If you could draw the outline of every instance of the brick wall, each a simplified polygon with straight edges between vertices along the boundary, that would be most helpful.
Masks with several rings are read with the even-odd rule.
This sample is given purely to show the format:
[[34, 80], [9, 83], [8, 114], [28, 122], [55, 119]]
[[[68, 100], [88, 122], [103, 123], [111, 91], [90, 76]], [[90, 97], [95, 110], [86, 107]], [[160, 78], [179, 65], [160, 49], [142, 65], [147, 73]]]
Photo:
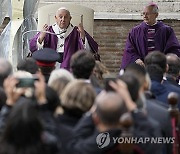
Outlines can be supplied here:
[[[119, 72], [119, 68], [121, 63], [122, 56], [126, 40], [126, 39], [131, 28], [141, 22], [142, 21], [138, 21], [118, 20], [95, 20], [94, 25], [94, 37], [97, 42], [99, 45], [99, 52], [101, 56], [102, 63], [108, 68], [110, 72], [117, 73]], [[180, 21], [176, 20], [164, 20], [164, 24], [165, 23], [169, 25], [172, 26], [179, 41], [180, 41]]]

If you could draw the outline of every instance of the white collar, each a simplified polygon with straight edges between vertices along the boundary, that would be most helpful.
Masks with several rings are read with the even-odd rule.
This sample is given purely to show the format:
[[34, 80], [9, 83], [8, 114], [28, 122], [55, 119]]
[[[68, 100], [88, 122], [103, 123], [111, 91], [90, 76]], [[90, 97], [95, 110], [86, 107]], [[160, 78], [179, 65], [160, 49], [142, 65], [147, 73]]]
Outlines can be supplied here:
[[[55, 33], [55, 34], [59, 34], [64, 31], [66, 31], [66, 32], [62, 34], [65, 38], [71, 33], [74, 28], [75, 27], [71, 24], [66, 28], [68, 29], [62, 29], [55, 23], [56, 24], [52, 25], [52, 28]], [[56, 35], [59, 37], [60, 37], [60, 35]]]
[[153, 25], [150, 25], [146, 23], [146, 25], [151, 26], [153, 26], [157, 24], [157, 20]]

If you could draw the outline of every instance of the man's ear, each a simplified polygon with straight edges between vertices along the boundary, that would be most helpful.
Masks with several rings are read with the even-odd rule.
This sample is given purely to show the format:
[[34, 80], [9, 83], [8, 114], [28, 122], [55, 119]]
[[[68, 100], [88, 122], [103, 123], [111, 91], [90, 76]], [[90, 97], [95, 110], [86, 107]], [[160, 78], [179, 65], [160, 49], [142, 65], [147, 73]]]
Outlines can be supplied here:
[[72, 17], [71, 15], [70, 18], [70, 22], [72, 18]]
[[166, 64], [166, 73], [167, 73], [169, 69], [169, 66], [170, 65]]
[[57, 16], [56, 15], [54, 16], [56, 21], [57, 21]]
[[150, 86], [147, 80], [146, 79], [143, 85], [143, 89], [144, 91], [149, 90], [150, 90]]
[[156, 19], [158, 17], [159, 13], [156, 13]]
[[96, 112], [92, 113], [92, 118], [95, 125], [98, 125], [100, 122], [100, 120]]

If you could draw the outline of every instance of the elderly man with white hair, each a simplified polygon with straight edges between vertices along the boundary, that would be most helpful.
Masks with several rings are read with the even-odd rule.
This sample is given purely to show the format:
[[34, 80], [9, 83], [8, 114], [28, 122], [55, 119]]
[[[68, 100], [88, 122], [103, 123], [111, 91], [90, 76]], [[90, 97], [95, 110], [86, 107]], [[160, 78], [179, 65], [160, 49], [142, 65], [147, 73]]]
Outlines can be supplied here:
[[51, 48], [55, 50], [60, 54], [60, 59], [57, 61], [62, 64], [59, 66], [68, 70], [70, 69], [70, 60], [72, 55], [76, 52], [81, 49], [84, 49], [92, 51], [93, 53], [97, 53], [98, 49], [98, 45], [94, 40], [84, 29], [82, 24], [81, 22], [77, 28], [77, 26], [73, 26], [70, 22], [72, 17], [68, 9], [67, 9], [63, 7], [58, 9], [56, 13], [55, 18], [56, 23], [50, 26], [46, 24], [43, 26], [43, 30], [32, 38], [30, 41], [30, 48], [31, 52], [33, 52], [41, 48]]

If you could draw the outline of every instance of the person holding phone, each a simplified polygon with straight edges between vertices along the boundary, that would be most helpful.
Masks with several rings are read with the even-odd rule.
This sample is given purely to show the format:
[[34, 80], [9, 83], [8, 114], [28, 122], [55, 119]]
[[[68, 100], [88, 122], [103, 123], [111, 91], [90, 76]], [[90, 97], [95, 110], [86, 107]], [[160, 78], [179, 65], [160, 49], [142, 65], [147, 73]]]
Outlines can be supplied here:
[[41, 48], [51, 48], [57, 51], [60, 55], [58, 62], [61, 63], [60, 67], [69, 70], [70, 68], [70, 60], [72, 55], [76, 52], [81, 49], [85, 49], [92, 52], [93, 53], [97, 53], [98, 49], [98, 45], [90, 35], [85, 31], [83, 27], [83, 23], [80, 23], [78, 27], [71, 24], [71, 18], [72, 18], [69, 10], [63, 7], [58, 9], [56, 13], [55, 18], [56, 23], [50, 26], [46, 24], [43, 26], [43, 30], [32, 38], [30, 41], [30, 50], [32, 53], [37, 50]]

